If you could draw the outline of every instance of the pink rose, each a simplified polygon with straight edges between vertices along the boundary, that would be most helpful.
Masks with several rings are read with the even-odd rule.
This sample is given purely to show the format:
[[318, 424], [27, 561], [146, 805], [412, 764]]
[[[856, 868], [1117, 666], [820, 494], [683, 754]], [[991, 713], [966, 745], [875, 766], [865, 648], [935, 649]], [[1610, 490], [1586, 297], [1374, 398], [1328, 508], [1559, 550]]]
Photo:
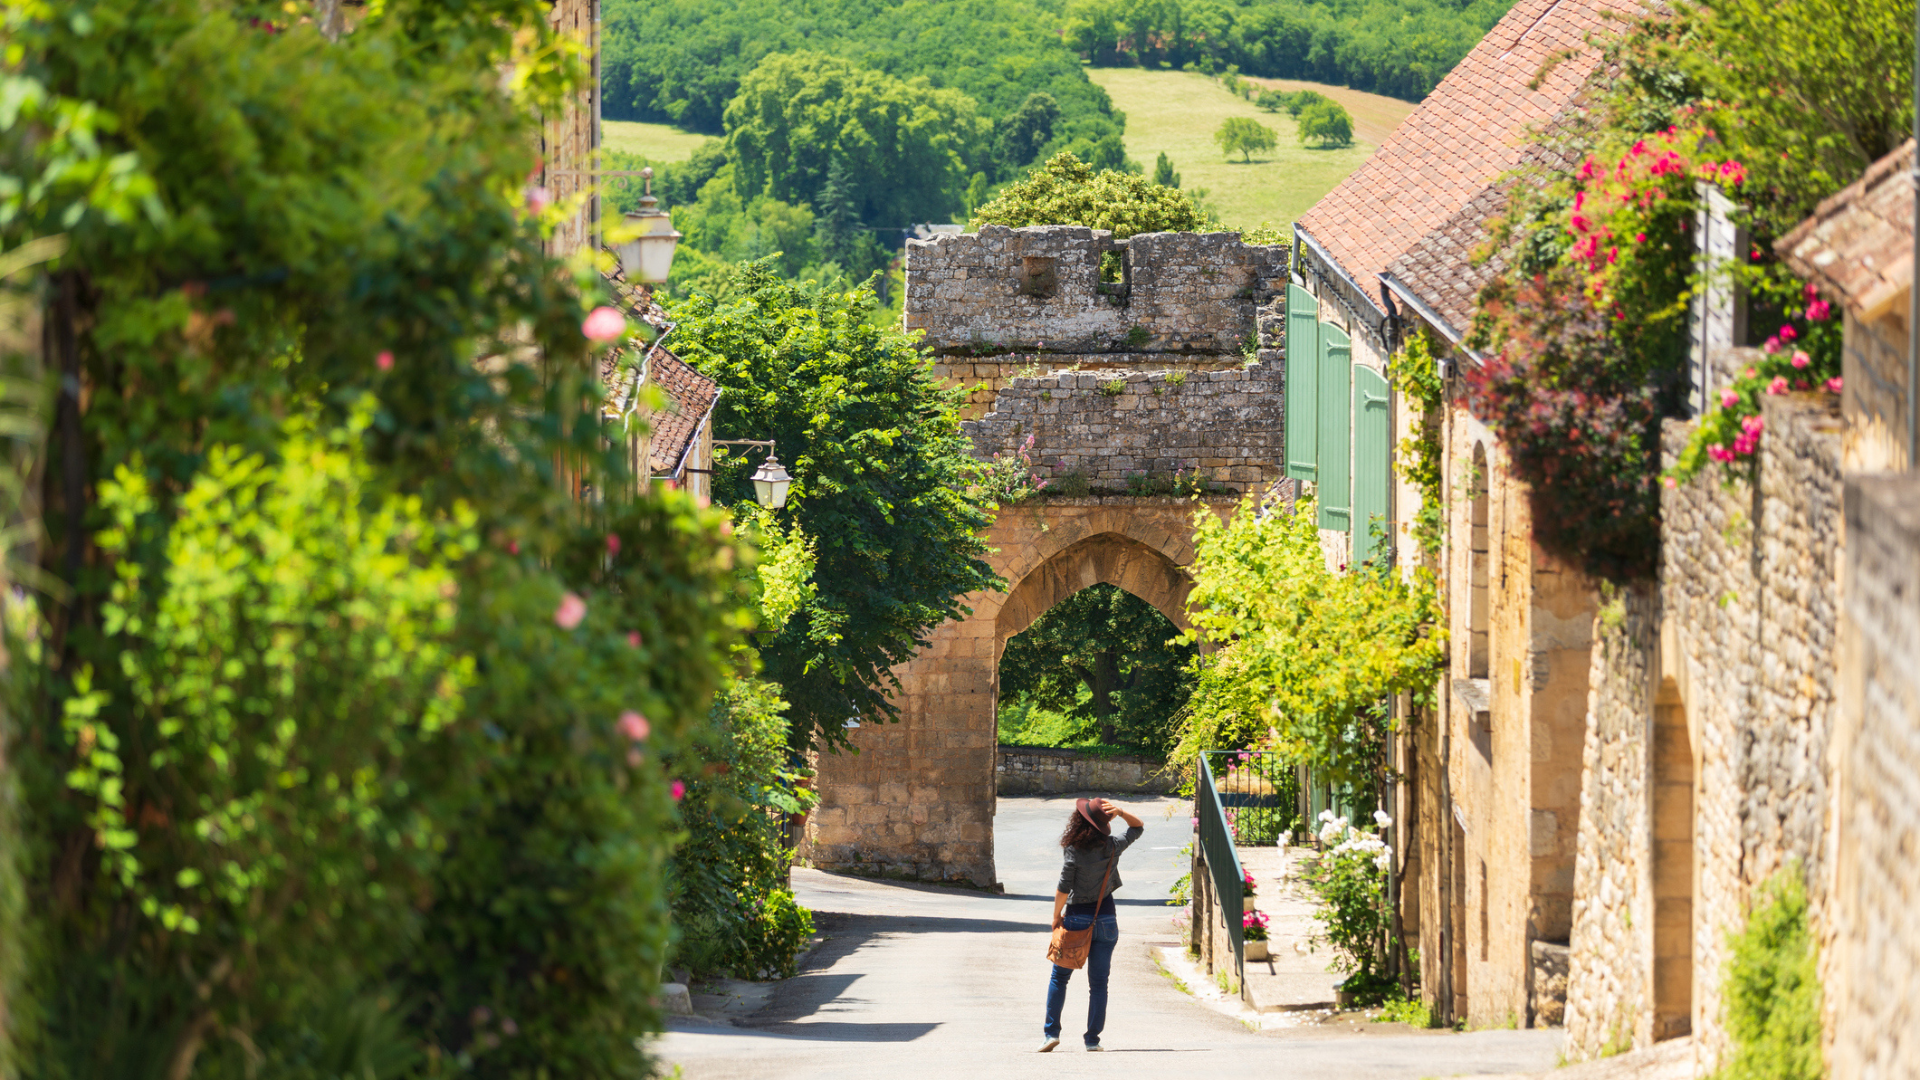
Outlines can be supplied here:
[[376, 364], [379, 370], [384, 371], [390, 371], [394, 365], [394, 357], [392, 351], [381, 351], [376, 358]]
[[642, 635], [637, 631], [631, 631], [627, 636], [627, 640], [630, 646], [634, 648], [639, 648], [642, 644]]
[[1825, 386], [1830, 392], [1838, 394], [1842, 392], [1843, 385], [1843, 381], [1841, 377], [1837, 376], [1827, 380]]
[[672, 799], [677, 802], [683, 799], [686, 791], [686, 786], [684, 782], [680, 780], [674, 780], [671, 785], [670, 792]]
[[1811, 321], [1823, 321], [1830, 317], [1831, 310], [1828, 302], [1823, 299], [1813, 299], [1807, 309], [1806, 317]]
[[1664, 487], [1670, 490], [1677, 489], [1677, 479], [1671, 476], [1665, 476], [1662, 481]]
[[1720, 399], [1724, 408], [1733, 408], [1739, 402], [1739, 396], [1737, 392], [1731, 388], [1723, 389]]
[[1764, 430], [1765, 424], [1763, 417], [1754, 414], [1743, 419], [1741, 425], [1742, 431], [1749, 435], [1757, 436]]
[[1781, 343], [1778, 337], [1771, 337], [1765, 341], [1763, 347], [1764, 351], [1770, 354], [1777, 353], [1781, 347]]
[[531, 185], [525, 189], [525, 207], [530, 214], [539, 215], [553, 202], [553, 196], [551, 190], [543, 186]]
[[626, 322], [625, 317], [614, 308], [602, 306], [594, 309], [583, 322], [581, 327], [583, 335], [593, 342], [605, 342], [618, 339], [625, 332]]
[[650, 723], [642, 714], [634, 710], [627, 710], [622, 712], [617, 723], [618, 730], [632, 741], [638, 742], [647, 739], [650, 734]]
[[617, 534], [608, 534], [606, 538], [606, 544], [608, 552], [610, 556], [617, 556], [621, 548], [621, 541]]
[[1804, 369], [1808, 367], [1811, 362], [1809, 354], [1802, 350], [1797, 350], [1793, 353], [1790, 363], [1796, 369]]
[[554, 622], [563, 629], [571, 630], [578, 626], [586, 614], [587, 606], [583, 599], [571, 591], [565, 593], [554, 614]]
[[1797, 338], [1797, 331], [1790, 325], [1784, 325], [1779, 330], [1777, 336], [1783, 342], [1791, 342]]
[[1785, 395], [1788, 391], [1788, 382], [1784, 376], [1775, 376], [1767, 386], [1766, 391], [1769, 395]]

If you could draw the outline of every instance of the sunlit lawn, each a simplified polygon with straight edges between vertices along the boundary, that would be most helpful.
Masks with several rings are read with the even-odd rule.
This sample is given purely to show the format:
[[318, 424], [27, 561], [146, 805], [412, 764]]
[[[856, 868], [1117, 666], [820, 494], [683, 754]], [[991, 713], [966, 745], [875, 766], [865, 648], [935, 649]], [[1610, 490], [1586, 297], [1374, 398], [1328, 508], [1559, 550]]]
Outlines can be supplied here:
[[713, 136], [683, 131], [670, 125], [641, 122], [602, 120], [603, 145], [608, 149], [638, 154], [650, 161], [668, 163], [688, 160], [698, 146]]
[[[1228, 228], [1249, 228], [1269, 222], [1285, 228], [1364, 161], [1375, 150], [1376, 142], [1359, 140], [1346, 149], [1310, 149], [1300, 145], [1294, 123], [1285, 112], [1267, 113], [1224, 89], [1217, 81], [1196, 73], [1118, 68], [1091, 68], [1088, 76], [1108, 91], [1116, 108], [1126, 113], [1125, 145], [1128, 155], [1151, 172], [1158, 153], [1168, 153], [1186, 189], [1206, 188], [1207, 198]], [[1253, 118], [1277, 132], [1278, 146], [1244, 165], [1239, 154], [1226, 158], [1211, 138], [1223, 120], [1236, 115]], [[1356, 121], [1363, 131], [1379, 132], [1390, 99], [1378, 98]], [[1322, 88], [1332, 96], [1354, 93], [1336, 88]], [[1289, 84], [1290, 89], [1314, 84]], [[1410, 112], [1414, 105], [1400, 102]]]

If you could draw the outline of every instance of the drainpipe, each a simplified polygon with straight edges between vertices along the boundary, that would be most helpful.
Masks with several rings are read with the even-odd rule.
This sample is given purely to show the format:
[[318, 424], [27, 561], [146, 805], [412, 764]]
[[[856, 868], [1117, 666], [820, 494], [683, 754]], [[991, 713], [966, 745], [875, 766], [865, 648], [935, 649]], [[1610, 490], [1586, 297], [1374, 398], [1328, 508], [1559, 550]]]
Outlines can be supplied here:
[[1915, 237], [1913, 255], [1914, 278], [1910, 285], [1909, 338], [1906, 379], [1906, 470], [1915, 471], [1920, 447], [1920, 5], [1915, 12], [1916, 35], [1913, 90], [1915, 110], [1913, 124], [1915, 137], [1917, 141], [1915, 163], [1911, 173], [1914, 183]]

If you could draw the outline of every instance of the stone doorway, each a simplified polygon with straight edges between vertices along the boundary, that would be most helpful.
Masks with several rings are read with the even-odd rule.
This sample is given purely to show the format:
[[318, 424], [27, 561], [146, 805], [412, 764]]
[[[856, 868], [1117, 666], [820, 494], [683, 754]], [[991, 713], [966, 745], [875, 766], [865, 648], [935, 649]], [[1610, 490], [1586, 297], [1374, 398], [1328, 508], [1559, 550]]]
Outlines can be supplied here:
[[1692, 947], [1695, 876], [1694, 867], [1694, 760], [1684, 704], [1672, 677], [1663, 680], [1655, 701], [1652, 758], [1654, 778], [1652, 820], [1654, 923], [1654, 1039], [1658, 1041], [1691, 1033], [1692, 1001]]

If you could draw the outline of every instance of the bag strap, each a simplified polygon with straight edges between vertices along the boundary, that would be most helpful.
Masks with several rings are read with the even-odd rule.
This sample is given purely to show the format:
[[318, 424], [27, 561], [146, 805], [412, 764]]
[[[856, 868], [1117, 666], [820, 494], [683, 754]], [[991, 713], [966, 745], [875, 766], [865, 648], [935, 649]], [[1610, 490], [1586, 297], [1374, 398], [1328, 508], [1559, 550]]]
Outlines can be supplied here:
[[1107, 894], [1106, 886], [1117, 858], [1117, 852], [1111, 855], [1097, 895], [1094, 902], [1097, 916], [1100, 905], [1104, 902]]

